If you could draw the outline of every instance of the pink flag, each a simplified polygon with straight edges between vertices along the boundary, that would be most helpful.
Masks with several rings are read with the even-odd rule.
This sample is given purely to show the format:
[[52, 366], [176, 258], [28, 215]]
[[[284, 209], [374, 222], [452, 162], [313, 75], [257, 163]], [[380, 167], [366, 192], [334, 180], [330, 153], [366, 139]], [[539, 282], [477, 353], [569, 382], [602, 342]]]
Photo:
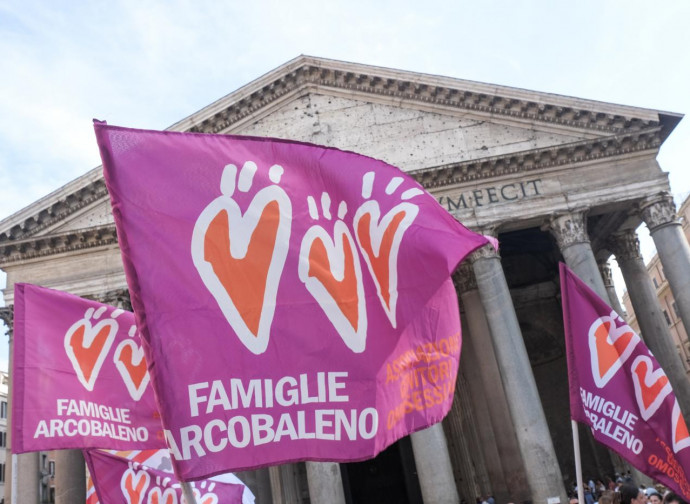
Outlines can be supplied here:
[[28, 284], [15, 284], [12, 401], [12, 452], [17, 453], [43, 450], [99, 447], [121, 449], [161, 448], [165, 446], [160, 419], [157, 411], [140, 340], [135, 327], [133, 313], [65, 293]]
[[[101, 503], [116, 504], [183, 504], [187, 501], [182, 496], [181, 486], [172, 473], [153, 468], [100, 450], [84, 450], [84, 454], [98, 499]], [[245, 485], [208, 480], [191, 483], [197, 504], [241, 504]]]
[[[169, 450], [165, 449], [159, 450], [129, 450], [125, 451], [109, 450], [101, 450], [104, 452], [114, 456], [138, 467], [141, 465], [167, 473], [170, 479], [172, 475], [172, 467]], [[209, 487], [211, 483], [227, 483], [235, 485], [239, 485], [243, 487], [242, 498], [242, 504], [255, 504], [255, 498], [250, 489], [236, 476], [232, 473], [227, 473], [218, 475], [207, 481], [205, 487]], [[87, 473], [87, 491], [86, 504], [101, 504], [98, 497], [92, 478]], [[157, 492], [154, 491], [151, 499], [154, 500]]]
[[690, 488], [687, 472], [690, 467], [690, 435], [667, 377], [652, 354], [641, 339], [621, 317], [561, 262], [560, 267], [569, 379], [571, 418], [590, 426], [596, 440], [618, 453], [643, 473], [671, 488], [686, 500], [690, 500]]
[[419, 184], [396, 168], [368, 157], [335, 149], [273, 139], [134, 130], [95, 124], [135, 313], [150, 354], [152, 381], [160, 399], [162, 418], [178, 476], [186, 482], [221, 472], [300, 460], [352, 461], [370, 458], [401, 437], [442, 420], [452, 403], [461, 342], [457, 297], [449, 275], [462, 258], [489, 240], [462, 227]]

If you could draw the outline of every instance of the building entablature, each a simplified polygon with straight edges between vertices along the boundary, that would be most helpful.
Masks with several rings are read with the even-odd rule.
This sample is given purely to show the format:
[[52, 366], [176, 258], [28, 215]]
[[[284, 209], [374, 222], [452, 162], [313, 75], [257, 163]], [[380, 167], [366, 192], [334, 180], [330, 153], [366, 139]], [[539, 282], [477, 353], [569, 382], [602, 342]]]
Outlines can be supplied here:
[[52, 226], [64, 220], [69, 216], [88, 207], [94, 203], [109, 197], [100, 167], [92, 170], [86, 175], [73, 182], [82, 182], [77, 188], [73, 187], [74, 183], [68, 184], [59, 190], [34, 203], [30, 206], [8, 218], [0, 221], [0, 246], [16, 240], [22, 240], [46, 231]]
[[469, 183], [480, 180], [574, 164], [581, 163], [646, 151], [652, 151], [655, 156], [662, 142], [659, 127], [644, 131], [627, 133], [590, 140], [586, 140], [503, 155], [427, 168], [410, 172], [413, 177], [428, 190], [456, 184]]
[[[648, 195], [651, 187], [657, 192], [668, 191], [667, 175], [659, 169], [655, 160], [661, 141], [659, 127], [647, 131], [630, 133], [515, 153], [414, 171], [409, 173], [437, 198], [439, 203], [466, 225], [476, 228], [501, 223], [502, 230], [512, 230], [537, 225], [556, 208], [562, 211], [585, 204], [605, 210], [615, 207], [628, 212], [637, 200]], [[118, 243], [111, 215], [106, 216], [108, 222], [97, 226], [61, 231], [57, 224], [110, 200], [102, 178], [93, 181], [73, 193], [63, 195], [50, 205], [50, 210], [43, 209], [7, 230], [0, 234], [0, 266], [44, 256]], [[592, 186], [580, 184], [588, 172], [607, 182]], [[623, 179], [612, 171], [612, 166], [631, 175]], [[573, 179], [573, 170], [581, 173]], [[636, 176], [635, 170], [643, 175]]]
[[80, 250], [115, 245], [117, 244], [117, 235], [114, 223], [94, 227], [35, 237], [13, 241], [0, 242], [0, 266], [4, 267], [20, 261], [27, 261], [52, 255], [76, 252]]

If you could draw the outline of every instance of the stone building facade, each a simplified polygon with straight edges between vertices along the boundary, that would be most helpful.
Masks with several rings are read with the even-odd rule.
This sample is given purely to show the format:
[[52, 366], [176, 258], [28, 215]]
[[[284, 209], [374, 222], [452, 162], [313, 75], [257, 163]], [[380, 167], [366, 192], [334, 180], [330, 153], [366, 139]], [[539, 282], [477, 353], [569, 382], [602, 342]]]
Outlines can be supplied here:
[[[563, 326], [559, 296], [558, 261], [564, 261], [605, 299], [612, 291], [606, 261], [614, 253], [620, 265], [644, 334], [685, 404], [690, 403], [690, 387], [639, 252], [635, 231], [642, 221], [649, 227], [677, 301], [680, 318], [690, 323], [690, 249], [677, 220], [667, 177], [655, 158], [682, 115], [442, 77], [300, 56], [171, 126], [170, 130], [279, 137], [337, 147], [382, 159], [411, 174], [433, 194], [444, 208], [467, 226], [498, 237], [501, 255], [488, 248], [475, 252], [454, 275], [463, 314], [464, 344], [454, 406], [444, 423], [399, 441], [373, 460], [354, 464], [300, 463], [242, 473], [260, 503], [473, 502], [477, 496], [492, 493], [499, 502], [566, 500], [565, 486], [575, 479], [569, 412]], [[7, 273], [6, 304], [12, 306], [14, 282], [30, 282], [126, 306], [128, 294], [107, 193], [100, 168], [94, 170], [0, 222], [0, 267]], [[585, 476], [610, 474], [623, 468], [620, 462], [581, 432]], [[79, 502], [67, 496], [81, 465], [77, 453], [57, 453], [55, 482], [59, 502]], [[21, 502], [34, 503], [36, 454], [20, 455], [17, 473]]]
[[[680, 312], [658, 254], [655, 254], [647, 266], [650, 277], [656, 290], [658, 299], [665, 319], [668, 325], [678, 352], [681, 357], [686, 373], [690, 374], [690, 342], [687, 331], [680, 316]], [[681, 223], [686, 239], [690, 240], [690, 194], [681, 204], [678, 211], [678, 217]], [[630, 295], [626, 292], [623, 297], [623, 304], [626, 310], [630, 314], [628, 318], [630, 325], [639, 332], [639, 325], [631, 304]]]

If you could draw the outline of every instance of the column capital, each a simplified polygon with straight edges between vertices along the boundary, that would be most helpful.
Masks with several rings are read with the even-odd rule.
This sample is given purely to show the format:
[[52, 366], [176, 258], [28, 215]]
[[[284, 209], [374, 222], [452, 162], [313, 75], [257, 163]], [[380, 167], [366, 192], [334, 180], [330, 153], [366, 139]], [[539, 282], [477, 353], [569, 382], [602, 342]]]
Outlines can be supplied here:
[[608, 241], [608, 246], [615, 256], [617, 260], [625, 260], [640, 259], [642, 258], [639, 245], [639, 240], [636, 233], [633, 229], [613, 233]]
[[606, 287], [611, 287], [614, 285], [613, 280], [612, 271], [607, 259], [606, 261], [601, 261], [597, 263], [603, 280]]
[[6, 324], [7, 328], [6, 335], [12, 340], [13, 328], [14, 308], [13, 304], [5, 307], [0, 308], [0, 319]]
[[644, 199], [638, 205], [638, 210], [642, 219], [652, 233], [657, 229], [665, 226], [679, 223], [677, 218], [676, 207], [671, 194], [667, 192], [664, 192]]
[[556, 239], [559, 249], [563, 249], [572, 245], [580, 243], [589, 243], [589, 238], [586, 227], [586, 215], [589, 209], [577, 209], [572, 211], [553, 214], [548, 221], [541, 229], [549, 230]]
[[125, 288], [121, 289], [111, 290], [96, 296], [96, 300], [102, 303], [117, 307], [125, 310], [132, 311], [132, 307], [128, 289]]
[[452, 276], [456, 291], [460, 294], [478, 289], [471, 262], [469, 261], [463, 261]]
[[474, 264], [473, 263], [480, 259], [495, 258], [499, 258], [500, 256], [498, 251], [490, 244], [487, 244], [479, 248], [474, 251], [468, 256], [470, 263]]

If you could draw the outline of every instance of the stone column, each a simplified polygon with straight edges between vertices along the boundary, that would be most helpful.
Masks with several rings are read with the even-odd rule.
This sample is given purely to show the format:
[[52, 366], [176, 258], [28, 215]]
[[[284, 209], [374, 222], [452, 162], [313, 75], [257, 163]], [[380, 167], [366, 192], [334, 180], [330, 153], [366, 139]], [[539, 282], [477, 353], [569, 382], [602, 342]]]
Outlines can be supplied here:
[[668, 281], [685, 328], [690, 331], [690, 246], [682, 231], [682, 227], [676, 216], [676, 211], [672, 196], [666, 192], [655, 197], [647, 199], [639, 205], [641, 216], [648, 228], [656, 246], [659, 257], [664, 270], [664, 274]]
[[[550, 220], [549, 229], [556, 240], [560, 251], [570, 269], [605, 301], [609, 306], [613, 306], [606, 288], [598, 265], [592, 249], [586, 227], [586, 216], [587, 210], [581, 209], [568, 213], [556, 214]], [[610, 450], [594, 440], [591, 431], [587, 430], [586, 438], [591, 446], [599, 474], [608, 474], [613, 465]]]
[[13, 305], [0, 310], [0, 315], [8, 327], [9, 347], [9, 365], [8, 410], [6, 443], [6, 455], [5, 493], [4, 497], [7, 504], [12, 503], [12, 482], [16, 480], [16, 503], [37, 504], [40, 498], [39, 486], [41, 477], [38, 452], [28, 453], [16, 455], [17, 459], [16, 474], [13, 474], [13, 455], [11, 450], [12, 442], [11, 436], [12, 422], [12, 395], [13, 365], [12, 358], [13, 336]]
[[559, 497], [562, 504], [568, 502], [559, 466], [523, 339], [508, 287], [498, 254], [491, 246], [487, 245], [472, 254], [471, 258], [481, 300], [488, 323], [498, 365], [500, 369], [502, 381], [526, 470], [526, 474], [531, 493], [531, 500], [536, 504], [545, 504], [549, 498]]
[[84, 504], [86, 500], [86, 489], [85, 460], [80, 450], [61, 450], [56, 452], [55, 471], [55, 504]]
[[306, 465], [309, 491], [311, 504], [345, 504], [345, 498], [340, 469], [339, 464], [334, 462], [307, 462]]
[[690, 384], [663, 313], [654, 286], [641, 256], [637, 236], [634, 230], [615, 234], [610, 241], [610, 248], [615, 254], [626, 283], [633, 308], [637, 317], [643, 339], [656, 358], [668, 377], [686, 419], [690, 420]]
[[272, 504], [272, 498], [271, 477], [269, 472], [269, 468], [262, 468], [262, 469], [243, 471], [235, 473], [238, 478], [249, 488], [254, 495], [257, 502], [263, 503]]
[[299, 494], [296, 480], [294, 464], [285, 464], [278, 466], [273, 466], [269, 468], [273, 504], [299, 504]]
[[[471, 394], [466, 380], [463, 374], [462, 358], [458, 375], [454, 399], [450, 413], [443, 422], [447, 436], [450, 457], [457, 474], [456, 483], [460, 497], [473, 504], [476, 498], [491, 492], [492, 487], [489, 477], [485, 460], [483, 441], [479, 433], [479, 427], [475, 421], [475, 414], [484, 419], [484, 414], [488, 414], [485, 407], [483, 412], [477, 411], [470, 400]], [[493, 447], [497, 458], [499, 452]]]
[[470, 333], [463, 336], [463, 357], [462, 362], [468, 375], [474, 377], [473, 384], [472, 397], [479, 396], [488, 411], [487, 419], [478, 426], [481, 437], [483, 429], [490, 432], [490, 440], [482, 440], [495, 446], [498, 460], [489, 460], [488, 465], [490, 476], [496, 471], [500, 473], [500, 482], [496, 484], [496, 474], [492, 476], [493, 492], [498, 501], [511, 502], [522, 502], [529, 499], [530, 492], [525, 469], [507, 400], [501, 381], [501, 373], [497, 363], [488, 323], [484, 311], [471, 264], [466, 263], [461, 266], [459, 273], [459, 284], [462, 302], [465, 309], [465, 317]]
[[[474, 503], [474, 498], [493, 493], [499, 502], [508, 502], [508, 489], [504, 477], [499, 453], [491, 424], [488, 420], [490, 416], [483, 391], [477, 390], [478, 377], [474, 377], [471, 386], [459, 373], [453, 407], [450, 414], [458, 414], [465, 446], [460, 456], [472, 465], [473, 472], [476, 476], [476, 485], [472, 494], [461, 495], [469, 502]], [[464, 373], [469, 371], [467, 366], [463, 366], [467, 353], [464, 341], [460, 366]], [[474, 418], [479, 418], [480, 422], [473, 422]]]
[[12, 465], [11, 442], [11, 401], [12, 361], [13, 320], [13, 306], [11, 305], [6, 307], [0, 308], [0, 319], [6, 324], [7, 328], [6, 334], [8, 337], [9, 367], [8, 372], [9, 378], [8, 397], [7, 395], [8, 407], [8, 411], [6, 427], [6, 456], [5, 469], [4, 502], [8, 504], [11, 502]]
[[610, 300], [592, 249], [586, 229], [586, 210], [578, 210], [570, 213], [557, 214], [550, 219], [549, 229], [556, 239], [559, 248], [569, 268], [604, 300], [611, 304]]
[[615, 286], [613, 280], [613, 276], [611, 268], [607, 260], [598, 262], [598, 265], [600, 273], [604, 282], [605, 289], [608, 295], [608, 298], [611, 304], [610, 305], [621, 317], [625, 317], [625, 311], [621, 304], [615, 289]]
[[[600, 272], [605, 285], [612, 308], [623, 318], [627, 317], [625, 310], [620, 303], [618, 296], [616, 292], [611, 269], [608, 260], [598, 262]], [[654, 484], [653, 480], [639, 471], [614, 451], [610, 451], [611, 460], [616, 472], [621, 473], [631, 471], [634, 481], [638, 484], [643, 484], [646, 486], [650, 486]], [[592, 440], [591, 431], [587, 430], [587, 437]], [[581, 434], [581, 439], [584, 437]]]
[[459, 497], [455, 483], [449, 454], [444, 431], [440, 422], [423, 430], [413, 433], [410, 437], [412, 444], [424, 504], [459, 504]]

